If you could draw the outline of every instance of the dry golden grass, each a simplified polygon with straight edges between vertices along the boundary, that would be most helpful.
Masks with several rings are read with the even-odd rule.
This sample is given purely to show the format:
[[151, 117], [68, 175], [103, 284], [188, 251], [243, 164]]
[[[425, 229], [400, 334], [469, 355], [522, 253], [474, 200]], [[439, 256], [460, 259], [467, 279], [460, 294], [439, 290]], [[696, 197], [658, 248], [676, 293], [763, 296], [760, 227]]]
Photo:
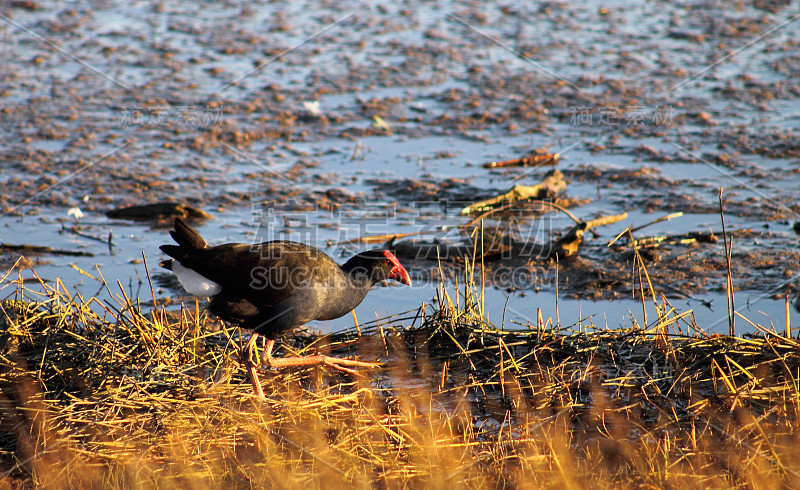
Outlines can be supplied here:
[[625, 330], [559, 329], [549, 321], [501, 332], [485, 320], [479, 291], [470, 283], [460, 291], [440, 291], [437, 304], [401, 316], [361, 326], [361, 333], [287, 339], [285, 350], [316, 350], [383, 360], [387, 365], [359, 380], [320, 369], [261, 373], [268, 400], [263, 404], [254, 397], [239, 360], [240, 336], [236, 328], [209, 331], [210, 320], [194, 307], [167, 314], [159, 305], [146, 311], [117, 285], [107, 287], [113, 303], [70, 296], [60, 284], [20, 283], [6, 287], [0, 320], [0, 481], [1, 486], [167, 488], [245, 487], [310, 488], [433, 487], [437, 488], [730, 487], [775, 488], [800, 487], [800, 444], [798, 433], [800, 358], [797, 340], [766, 331], [748, 338], [679, 334], [678, 325], [688, 320], [661, 303], [657, 320]]

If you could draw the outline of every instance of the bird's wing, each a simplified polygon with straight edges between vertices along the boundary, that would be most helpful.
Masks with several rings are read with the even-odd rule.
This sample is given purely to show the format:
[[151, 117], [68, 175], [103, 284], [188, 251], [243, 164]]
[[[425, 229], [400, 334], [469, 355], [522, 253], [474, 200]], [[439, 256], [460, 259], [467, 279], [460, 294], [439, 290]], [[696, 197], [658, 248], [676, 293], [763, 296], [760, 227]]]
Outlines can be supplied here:
[[192, 251], [180, 259], [181, 264], [220, 285], [227, 296], [245, 298], [254, 304], [263, 305], [268, 298], [269, 304], [276, 305], [294, 295], [300, 295], [298, 289], [321, 287], [329, 284], [331, 275], [340, 267], [325, 254], [317, 249], [300, 243], [287, 241], [273, 241], [253, 245], [241, 244], [227, 244]]

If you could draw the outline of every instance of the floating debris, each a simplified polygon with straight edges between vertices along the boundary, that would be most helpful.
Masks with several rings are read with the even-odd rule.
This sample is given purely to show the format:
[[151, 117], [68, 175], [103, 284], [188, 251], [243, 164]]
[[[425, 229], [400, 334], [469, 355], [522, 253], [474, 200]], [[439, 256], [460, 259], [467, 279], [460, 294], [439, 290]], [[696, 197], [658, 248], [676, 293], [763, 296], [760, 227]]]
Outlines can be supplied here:
[[555, 153], [557, 154], [531, 154], [524, 157], [502, 161], [495, 161], [487, 163], [482, 166], [485, 168], [497, 168], [518, 167], [541, 166], [552, 166], [557, 164], [561, 154]]
[[182, 203], [172, 202], [162, 202], [158, 203], [133, 206], [107, 211], [106, 216], [115, 219], [124, 219], [142, 221], [149, 221], [153, 220], [158, 221], [165, 220], [176, 217], [191, 219], [210, 219], [212, 216], [201, 210]]
[[562, 173], [558, 170], [552, 170], [546, 174], [542, 182], [532, 186], [517, 185], [507, 192], [490, 199], [471, 204], [461, 210], [461, 214], [468, 214], [476, 212], [482, 212], [491, 209], [496, 206], [523, 200], [533, 199], [540, 200], [553, 199], [566, 189], [567, 184]]
[[72, 216], [75, 218], [76, 224], [84, 215], [82, 211], [81, 211], [79, 207], [75, 206], [68, 209], [67, 214], [68, 216]]
[[44, 254], [70, 256], [80, 256], [91, 257], [95, 255], [89, 252], [59, 249], [53, 248], [48, 246], [44, 246], [24, 244], [14, 244], [0, 243], [0, 253], [4, 254], [8, 252], [23, 254]]

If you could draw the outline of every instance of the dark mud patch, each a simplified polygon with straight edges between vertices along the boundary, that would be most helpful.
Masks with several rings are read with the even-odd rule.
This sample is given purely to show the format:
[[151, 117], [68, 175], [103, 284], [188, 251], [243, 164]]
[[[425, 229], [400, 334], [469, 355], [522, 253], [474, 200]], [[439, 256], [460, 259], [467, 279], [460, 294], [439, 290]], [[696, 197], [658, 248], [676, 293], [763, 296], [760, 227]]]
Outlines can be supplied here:
[[454, 178], [443, 179], [430, 175], [412, 179], [370, 179], [366, 183], [375, 187], [376, 191], [380, 192], [404, 202], [425, 202], [436, 203], [444, 201], [468, 202], [476, 196], [487, 195], [486, 190], [472, 185], [468, 179]]
[[201, 210], [181, 203], [171, 202], [156, 203], [125, 207], [106, 211], [106, 216], [113, 219], [125, 219], [137, 221], [169, 221], [175, 218], [183, 218], [192, 221], [200, 221], [212, 218], [212, 216]]
[[[503, 255], [503, 250], [492, 249], [481, 259], [481, 247], [475, 246], [473, 252], [454, 246], [452, 242], [431, 242], [437, 251], [420, 255], [412, 254], [428, 248], [418, 246], [411, 248], [401, 242], [393, 244], [399, 256], [414, 262], [410, 269], [415, 280], [437, 281], [443, 276], [450, 280], [463, 281], [465, 272], [475, 263], [475, 277], [480, 277], [488, 285], [511, 292], [539, 291], [555, 291], [558, 268], [558, 292], [568, 298], [612, 299], [636, 297], [640, 299], [639, 280], [643, 280], [645, 293], [651, 293], [631, 246], [608, 247], [596, 240], [586, 240], [575, 255], [557, 260], [523, 254]], [[721, 240], [706, 240], [710, 235], [704, 233], [701, 240], [680, 237], [650, 240], [650, 245], [640, 245], [639, 253], [656, 292], [697, 300], [710, 291], [725, 291], [724, 275], [728, 272]], [[742, 230], [728, 235], [733, 242], [732, 269], [735, 290], [761, 291], [775, 300], [800, 294], [800, 285], [791, 279], [800, 271], [800, 251], [773, 249], [742, 250], [739, 245], [743, 243], [770, 239], [770, 233]], [[497, 240], [487, 237], [484, 245], [492, 248]]]

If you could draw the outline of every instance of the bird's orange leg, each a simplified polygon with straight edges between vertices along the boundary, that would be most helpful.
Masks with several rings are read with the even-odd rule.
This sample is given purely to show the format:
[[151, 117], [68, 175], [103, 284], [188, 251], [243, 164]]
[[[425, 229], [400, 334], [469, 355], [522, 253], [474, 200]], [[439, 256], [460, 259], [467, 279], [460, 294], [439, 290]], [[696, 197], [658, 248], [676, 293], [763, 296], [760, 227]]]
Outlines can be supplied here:
[[[253, 355], [255, 344], [259, 334], [253, 333], [244, 348], [244, 352], [242, 354], [255, 395], [262, 400], [266, 399], [256, 370], [257, 364], [253, 362]], [[271, 349], [274, 341], [270, 340], [268, 343], [268, 353]]]

